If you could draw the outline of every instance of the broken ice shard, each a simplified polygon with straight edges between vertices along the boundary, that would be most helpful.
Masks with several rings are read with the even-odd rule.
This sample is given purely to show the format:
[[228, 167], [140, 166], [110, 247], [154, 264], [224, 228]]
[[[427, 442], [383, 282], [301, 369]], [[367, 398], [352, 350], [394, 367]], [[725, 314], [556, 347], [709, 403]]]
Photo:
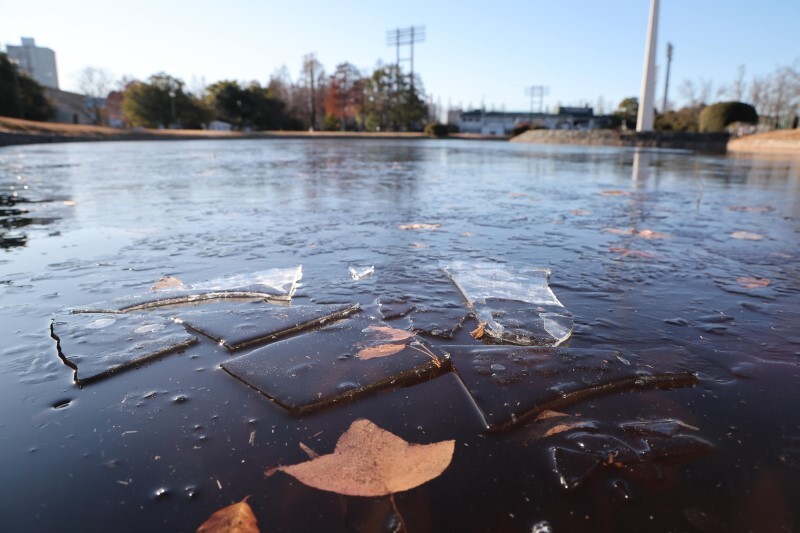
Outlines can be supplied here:
[[190, 328], [216, 341], [233, 351], [262, 342], [276, 340], [296, 332], [348, 316], [360, 310], [358, 305], [273, 305], [262, 302], [228, 305], [221, 309], [214, 307], [180, 313], [175, 319]]
[[258, 298], [276, 301], [290, 301], [302, 276], [302, 265], [292, 268], [280, 268], [223, 277], [184, 286], [166, 287], [162, 289], [138, 295], [116, 299], [105, 303], [93, 304], [71, 311], [77, 313], [122, 313], [173, 305], [182, 305], [207, 300], [237, 298]]
[[197, 338], [186, 331], [184, 327], [162, 317], [143, 314], [112, 315], [104, 314], [68, 315], [55, 321], [51, 328], [51, 334], [56, 339], [58, 352], [65, 364], [75, 370], [75, 381], [80, 384], [88, 383], [136, 366], [190, 346], [197, 342]]
[[493, 431], [504, 430], [547, 409], [558, 409], [586, 398], [621, 390], [634, 390], [643, 388], [678, 387], [691, 385], [698, 379], [688, 372], [656, 373], [644, 365], [626, 365], [616, 357], [616, 352], [608, 350], [466, 345], [462, 346], [448, 346], [447, 350], [452, 354], [454, 367], [484, 415], [488, 428]]
[[321, 329], [265, 346], [221, 365], [226, 371], [295, 414], [311, 411], [345, 399], [351, 399], [379, 389], [424, 381], [450, 369], [449, 355], [437, 352], [410, 332], [393, 328], [380, 321], [362, 315], [354, 318], [329, 325]]
[[443, 267], [466, 299], [486, 335], [499, 341], [518, 345], [557, 346], [570, 337], [573, 327], [573, 317], [562, 305], [548, 285], [550, 273], [549, 269], [531, 268], [515, 268], [500, 264], [456, 262]]

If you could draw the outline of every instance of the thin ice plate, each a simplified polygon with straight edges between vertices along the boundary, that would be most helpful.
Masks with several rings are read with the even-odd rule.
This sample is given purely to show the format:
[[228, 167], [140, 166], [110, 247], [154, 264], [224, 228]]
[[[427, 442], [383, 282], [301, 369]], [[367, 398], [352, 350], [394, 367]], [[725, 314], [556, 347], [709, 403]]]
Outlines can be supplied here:
[[381, 321], [359, 316], [321, 329], [265, 346], [220, 365], [229, 373], [276, 402], [294, 414], [315, 410], [346, 399], [351, 399], [383, 388], [421, 382], [450, 369], [449, 356], [435, 351], [412, 333], [390, 328]]
[[92, 382], [140, 365], [195, 344], [199, 339], [187, 332], [184, 327], [162, 317], [145, 314], [133, 314], [119, 315], [95, 314], [91, 315], [67, 315], [54, 321], [51, 332], [57, 343], [58, 352], [64, 363], [75, 371], [75, 381], [80, 384]]
[[203, 309], [181, 313], [175, 317], [177, 321], [221, 344], [232, 351], [238, 350], [258, 343], [276, 340], [296, 332], [343, 318], [359, 311], [359, 305], [317, 305], [277, 306], [262, 302], [252, 304], [241, 304], [221, 309]]
[[522, 345], [545, 346], [558, 346], [571, 336], [574, 323], [572, 315], [565, 309], [548, 285], [550, 273], [549, 269], [531, 268], [518, 268], [490, 263], [477, 263], [455, 262], [443, 267], [474, 311], [478, 323], [482, 326], [485, 335], [501, 342]]
[[483, 413], [489, 430], [498, 431], [511, 427], [546, 409], [557, 410], [586, 398], [619, 390], [687, 386], [698, 381], [693, 374], [686, 372], [655, 374], [648, 369], [620, 359], [614, 351], [607, 350], [468, 345], [445, 347], [453, 355], [453, 366]]
[[302, 265], [292, 268], [272, 269], [244, 274], [239, 274], [182, 286], [165, 288], [142, 294], [115, 299], [109, 302], [101, 302], [70, 310], [75, 313], [123, 313], [171, 305], [183, 305], [206, 300], [238, 298], [260, 298], [277, 301], [290, 301], [302, 276]]

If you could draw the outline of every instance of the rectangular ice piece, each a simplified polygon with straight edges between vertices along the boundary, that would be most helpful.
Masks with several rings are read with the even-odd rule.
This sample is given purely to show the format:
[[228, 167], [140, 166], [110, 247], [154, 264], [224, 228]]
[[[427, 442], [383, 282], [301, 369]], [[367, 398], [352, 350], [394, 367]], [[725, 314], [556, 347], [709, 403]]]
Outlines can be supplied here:
[[265, 346], [221, 365], [227, 372], [257, 390], [294, 414], [299, 414], [321, 408], [341, 400], [350, 399], [384, 388], [424, 381], [450, 369], [449, 355], [436, 352], [411, 332], [392, 328], [380, 321], [360, 316], [321, 329]]
[[195, 344], [199, 340], [182, 326], [162, 317], [144, 314], [131, 314], [119, 315], [99, 314], [85, 315], [66, 315], [53, 322], [50, 334], [56, 339], [59, 355], [64, 363], [75, 371], [75, 382], [83, 384], [101, 379]]
[[550, 270], [537, 268], [518, 268], [490, 263], [475, 263], [455, 262], [443, 267], [474, 311], [481, 333], [500, 342], [522, 345], [547, 346], [557, 346], [570, 337], [573, 327], [573, 317], [563, 306], [548, 285]]
[[227, 306], [223, 309], [216, 308], [184, 312], [176, 316], [176, 320], [196, 331], [218, 342], [232, 351], [263, 342], [273, 341], [299, 331], [344, 318], [359, 311], [359, 305], [318, 305], [278, 306], [260, 302], [255, 304], [242, 304]]
[[527, 347], [515, 346], [466, 346], [446, 346], [452, 355], [454, 368], [484, 414], [488, 427], [494, 431], [506, 429], [546, 409], [555, 410], [583, 399], [618, 390], [687, 386], [696, 382], [697, 378], [689, 372], [654, 373], [649, 367], [623, 362], [614, 351], [605, 350]]

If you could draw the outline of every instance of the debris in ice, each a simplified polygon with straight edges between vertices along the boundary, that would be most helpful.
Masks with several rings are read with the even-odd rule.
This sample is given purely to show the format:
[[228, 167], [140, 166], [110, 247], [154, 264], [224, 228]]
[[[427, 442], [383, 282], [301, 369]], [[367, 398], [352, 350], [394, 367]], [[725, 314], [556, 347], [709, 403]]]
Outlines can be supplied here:
[[111, 317], [107, 315], [67, 315], [56, 320], [51, 327], [51, 334], [57, 342], [58, 353], [64, 363], [75, 371], [74, 380], [80, 384], [88, 383], [136, 366], [190, 346], [197, 342], [197, 338], [172, 321], [158, 316], [142, 314], [115, 315]]
[[230, 374], [263, 394], [294, 414], [299, 414], [318, 409], [340, 401], [351, 399], [381, 389], [425, 381], [450, 369], [449, 355], [436, 350], [410, 332], [392, 328], [381, 321], [362, 316], [357, 316], [296, 337], [279, 341], [257, 349], [240, 357], [223, 362], [221, 366]]
[[174, 318], [192, 329], [216, 341], [232, 351], [263, 342], [276, 340], [297, 332], [340, 319], [355, 313], [359, 310], [360, 305], [300, 305], [296, 306], [274, 305], [262, 302], [226, 305], [221, 308], [212, 305], [210, 309], [205, 306], [199, 310], [182, 312]]
[[356, 268], [351, 266], [347, 269], [352, 279], [356, 281], [363, 279], [372, 275], [375, 271], [375, 267], [371, 266], [363, 268]]
[[557, 346], [570, 337], [574, 323], [572, 315], [565, 309], [548, 285], [550, 273], [549, 269], [531, 268], [516, 268], [489, 263], [474, 263], [456, 262], [443, 267], [463, 295], [474, 312], [479, 325], [472, 335], [479, 339], [485, 335], [500, 341], [520, 345]]
[[208, 300], [232, 298], [259, 298], [274, 301], [290, 301], [302, 276], [302, 265], [291, 268], [279, 268], [223, 277], [192, 284], [166, 284], [158, 290], [143, 294], [120, 298], [107, 302], [99, 303], [72, 310], [73, 313], [123, 313], [155, 308], [170, 305], [181, 305]]

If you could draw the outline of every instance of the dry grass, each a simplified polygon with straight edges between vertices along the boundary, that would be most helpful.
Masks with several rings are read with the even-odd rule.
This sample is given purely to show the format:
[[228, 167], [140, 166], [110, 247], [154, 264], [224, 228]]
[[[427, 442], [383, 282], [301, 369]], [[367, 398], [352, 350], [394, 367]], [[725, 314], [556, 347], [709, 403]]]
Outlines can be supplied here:
[[136, 128], [132, 129], [121, 129], [97, 126], [54, 123], [31, 121], [5, 117], [0, 117], [0, 132], [32, 134], [69, 137], [93, 137], [124, 138], [130, 136], [138, 138], [149, 136], [156, 138], [226, 138], [269, 138], [273, 137], [284, 138], [373, 138], [410, 139], [425, 138], [423, 133], [381, 132], [295, 131], [282, 131], [254, 132], [250, 133], [202, 130], [171, 130]]
[[750, 135], [728, 141], [728, 150], [732, 152], [751, 152], [768, 153], [800, 155], [800, 129], [795, 129], [791, 130], [779, 130], [758, 134]]

